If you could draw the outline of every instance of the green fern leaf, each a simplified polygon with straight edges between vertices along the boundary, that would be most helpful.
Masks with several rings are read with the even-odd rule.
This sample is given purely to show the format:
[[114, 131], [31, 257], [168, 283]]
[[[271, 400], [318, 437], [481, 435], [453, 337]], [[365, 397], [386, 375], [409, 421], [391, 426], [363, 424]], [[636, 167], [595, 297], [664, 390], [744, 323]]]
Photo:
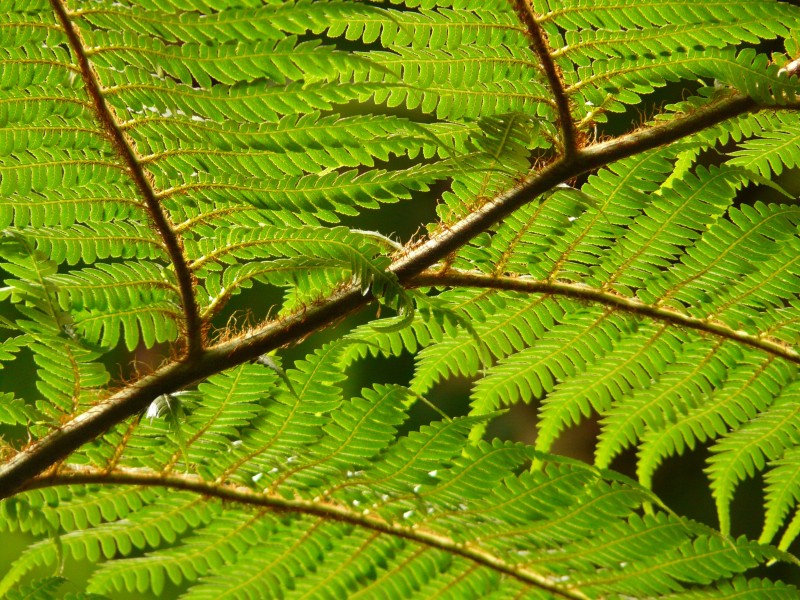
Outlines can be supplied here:
[[[789, 1], [449, 0], [246, 0], [0, 0], [0, 363], [0, 532], [24, 546], [0, 573], [0, 596], [98, 598], [98, 594], [198, 598], [675, 598], [795, 598], [799, 592], [781, 572], [754, 578], [753, 570], [779, 560], [794, 568], [793, 542], [800, 533], [798, 382], [800, 326], [800, 242], [793, 170], [800, 164], [798, 7]], [[650, 488], [664, 463], [700, 447], [709, 452], [707, 470], [720, 524], [700, 524], [671, 511]], [[759, 476], [764, 481], [764, 521], [758, 541], [732, 537], [731, 504], [742, 481]], [[552, 454], [587, 420], [598, 426], [593, 465]], [[73, 561], [91, 563], [86, 583], [67, 581]], [[629, 450], [638, 483], [613, 470]], [[515, 439], [491, 437], [512, 422]]]

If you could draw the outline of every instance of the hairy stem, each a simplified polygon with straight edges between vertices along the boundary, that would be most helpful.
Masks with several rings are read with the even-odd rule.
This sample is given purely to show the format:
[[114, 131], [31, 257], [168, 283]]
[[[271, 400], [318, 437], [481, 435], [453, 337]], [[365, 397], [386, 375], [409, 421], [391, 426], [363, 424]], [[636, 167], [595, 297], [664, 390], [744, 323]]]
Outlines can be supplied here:
[[161, 208], [157, 194], [139, 158], [127, 137], [120, 127], [103, 96], [102, 87], [91, 65], [79, 33], [73, 24], [64, 0], [49, 0], [68, 39], [71, 50], [78, 64], [83, 81], [88, 93], [92, 100], [94, 111], [113, 146], [126, 165], [128, 173], [133, 180], [146, 205], [154, 225], [163, 241], [176, 275], [185, 319], [187, 346], [187, 355], [191, 357], [200, 354], [203, 348], [203, 328], [193, 289], [193, 278], [184, 255], [180, 237], [172, 225], [168, 216]]
[[33, 489], [56, 486], [95, 483], [162, 487], [190, 491], [206, 497], [247, 505], [270, 508], [275, 511], [320, 517], [350, 524], [379, 533], [402, 538], [459, 556], [564, 599], [573, 600], [588, 600], [587, 596], [578, 590], [553, 582], [547, 577], [523, 566], [511, 564], [488, 552], [473, 545], [461, 543], [439, 533], [421, 528], [414, 528], [387, 521], [376, 516], [364, 514], [332, 502], [322, 502], [298, 498], [289, 499], [277, 494], [259, 493], [245, 486], [222, 485], [206, 481], [197, 475], [151, 473], [128, 469], [117, 469], [110, 472], [78, 467], [71, 467], [63, 472], [34, 479], [26, 489]]
[[522, 23], [526, 26], [531, 43], [531, 48], [538, 57], [552, 93], [558, 113], [558, 123], [562, 136], [563, 153], [567, 156], [574, 154], [578, 149], [577, 135], [569, 104], [569, 99], [559, 70], [552, 57], [545, 33], [538, 21], [528, 0], [511, 0]]
[[485, 289], [493, 289], [559, 296], [595, 303], [629, 314], [643, 316], [672, 325], [695, 330], [761, 350], [768, 354], [780, 357], [790, 362], [800, 365], [800, 354], [785, 343], [733, 329], [722, 322], [692, 317], [672, 309], [646, 304], [633, 298], [628, 298], [608, 291], [577, 284], [537, 280], [521, 277], [493, 276], [481, 272], [452, 270], [445, 273], [433, 272], [423, 272], [408, 283], [412, 286], [425, 287], [469, 287]]

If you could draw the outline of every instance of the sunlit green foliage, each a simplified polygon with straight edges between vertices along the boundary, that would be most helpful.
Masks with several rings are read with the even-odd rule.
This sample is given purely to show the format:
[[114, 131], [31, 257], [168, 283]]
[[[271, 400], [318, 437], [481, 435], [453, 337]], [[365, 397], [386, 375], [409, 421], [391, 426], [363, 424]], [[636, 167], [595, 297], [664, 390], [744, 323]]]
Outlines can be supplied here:
[[[145, 350], [165, 383], [136, 410], [108, 420], [76, 449], [2, 492], [0, 530], [36, 536], [0, 581], [0, 594], [11, 598], [112, 597], [121, 591], [198, 598], [797, 598], [798, 589], [748, 572], [772, 561], [798, 562], [788, 551], [800, 531], [800, 235], [800, 209], [783, 174], [800, 165], [799, 7], [773, 0], [515, 0], [0, 0], [0, 377], [9, 382], [28, 359], [37, 384], [30, 398], [0, 390], [0, 489], [16, 464], [138, 390], [112, 362]], [[663, 462], [702, 445], [711, 448], [706, 470], [720, 520], [716, 529], [673, 513], [649, 490]], [[348, 315], [335, 303], [349, 295], [379, 305], [379, 315], [326, 344], [311, 342], [303, 359], [285, 360], [281, 349]], [[470, 414], [407, 427], [410, 411], [430, 403], [436, 385], [457, 377], [471, 380]], [[730, 507], [738, 485], [763, 473], [765, 517], [759, 541], [731, 535]], [[368, 356], [403, 356], [416, 360], [408, 385], [374, 383], [353, 394], [346, 392], [349, 367]], [[360, 227], [366, 212], [400, 201], [413, 211], [438, 195], [436, 223], [419, 222], [419, 236], [397, 242], [391, 221], [374, 231]], [[232, 297], [252, 289], [280, 299], [264, 324], [209, 331]], [[534, 402], [540, 411], [533, 445], [488, 438], [486, 429], [508, 406]], [[593, 466], [549, 454], [565, 430], [594, 417], [600, 427]], [[484, 226], [468, 227], [561, 164], [566, 174]], [[84, 591], [76, 592], [62, 566], [68, 557], [97, 562]], [[662, 87], [682, 98], [639, 127], [635, 109], [652, 113], [653, 94]], [[274, 331], [283, 332], [269, 352], [225, 362], [235, 351]], [[628, 449], [636, 450], [636, 481], [612, 470]], [[446, 244], [451, 234], [462, 240], [426, 265], [418, 252]], [[171, 387], [183, 367], [198, 371]], [[647, 135], [676, 132], [646, 147]]]

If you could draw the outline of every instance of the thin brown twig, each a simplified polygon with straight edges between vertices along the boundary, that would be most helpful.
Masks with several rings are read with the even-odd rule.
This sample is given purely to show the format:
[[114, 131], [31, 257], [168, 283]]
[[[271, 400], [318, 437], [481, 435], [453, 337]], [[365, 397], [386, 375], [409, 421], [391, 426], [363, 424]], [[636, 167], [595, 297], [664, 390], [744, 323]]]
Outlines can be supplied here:
[[184, 254], [182, 240], [173, 227], [167, 215], [161, 208], [157, 194], [140, 160], [126, 135], [121, 129], [103, 95], [102, 87], [92, 67], [78, 31], [73, 24], [64, 0], [50, 0], [51, 5], [67, 37], [88, 93], [91, 98], [96, 115], [113, 146], [126, 165], [126, 170], [133, 180], [147, 207], [154, 225], [163, 241], [176, 275], [185, 319], [187, 356], [192, 357], [203, 352], [203, 325], [195, 298], [193, 288], [194, 279]]
[[566, 92], [563, 80], [558, 67], [553, 60], [546, 34], [539, 23], [528, 0], [512, 0], [513, 5], [520, 19], [527, 29], [531, 43], [531, 48], [538, 58], [551, 90], [558, 114], [558, 123], [562, 136], [563, 155], [571, 156], [579, 149], [577, 133], [570, 109], [569, 98]]
[[194, 474], [164, 474], [135, 469], [117, 469], [111, 472], [99, 471], [90, 467], [71, 466], [57, 473], [45, 475], [34, 479], [26, 489], [37, 489], [56, 486], [95, 483], [142, 486], [154, 486], [190, 491], [202, 496], [240, 504], [267, 508], [277, 511], [311, 516], [347, 523], [382, 534], [398, 537], [461, 557], [567, 600], [589, 600], [584, 593], [567, 585], [555, 582], [549, 577], [524, 566], [512, 564], [486, 550], [472, 544], [459, 542], [448, 536], [422, 527], [405, 526], [331, 502], [322, 502], [300, 498], [286, 498], [279, 494], [260, 493], [247, 487], [206, 481]]
[[409, 287], [468, 287], [484, 289], [491, 289], [560, 296], [598, 304], [632, 315], [643, 316], [675, 326], [691, 329], [758, 349], [768, 354], [782, 358], [800, 366], [800, 354], [789, 345], [777, 340], [736, 330], [717, 320], [696, 318], [675, 310], [644, 303], [634, 298], [628, 298], [608, 291], [580, 284], [534, 279], [522, 277], [495, 276], [476, 271], [452, 270], [447, 272], [427, 271], [420, 274], [409, 282]]

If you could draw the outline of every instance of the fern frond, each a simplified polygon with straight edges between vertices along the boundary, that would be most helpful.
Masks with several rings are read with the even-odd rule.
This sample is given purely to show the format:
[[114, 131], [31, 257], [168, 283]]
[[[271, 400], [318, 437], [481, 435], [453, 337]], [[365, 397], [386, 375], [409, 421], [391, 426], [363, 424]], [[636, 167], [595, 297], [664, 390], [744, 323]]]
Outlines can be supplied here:
[[563, 309], [559, 304], [543, 298], [507, 298], [497, 294], [481, 294], [461, 307], [465, 317], [473, 323], [475, 336], [461, 335], [453, 339], [446, 339], [441, 343], [420, 352], [417, 366], [410, 388], [421, 394], [429, 390], [436, 382], [453, 374], [472, 376], [489, 363], [491, 354], [497, 357], [505, 356], [530, 344], [554, 323], [554, 319], [563, 315]]
[[[130, 514], [153, 502], [157, 497], [156, 493], [145, 488], [123, 488], [112, 490], [97, 487], [67, 486], [63, 488], [38, 490], [27, 492], [13, 501], [3, 504], [4, 526], [8, 530], [30, 531], [32, 533], [44, 533], [55, 527], [64, 532], [75, 531], [126, 518]], [[51, 506], [54, 510], [48, 511], [47, 518], [35, 519], [26, 518], [29, 513], [41, 513], [44, 506]]]
[[474, 335], [474, 331], [469, 322], [442, 298], [433, 298], [414, 293], [413, 299], [415, 306], [415, 317], [408, 327], [396, 328], [403, 320], [403, 316], [392, 317], [358, 327], [347, 338], [356, 342], [348, 347], [343, 354], [343, 365], [348, 366], [354, 361], [369, 355], [376, 356], [381, 355], [385, 357], [398, 356], [405, 351], [412, 353], [433, 343], [440, 343], [445, 336], [456, 337], [458, 333], [457, 325]]
[[127, 220], [140, 223], [144, 217], [141, 205], [125, 196], [131, 191], [123, 188], [105, 187], [97, 185], [89, 189], [79, 187], [55, 190], [50, 190], [45, 196], [34, 194], [25, 197], [15, 196], [0, 199], [0, 223], [5, 227], [12, 224], [16, 227], [27, 228], [55, 227], [61, 225], [68, 227], [78, 223], [102, 223]]
[[[57, 596], [59, 589], [66, 580], [60, 577], [48, 577], [25, 585], [9, 593], [7, 597], [11, 600], [27, 600], [31, 599], [42, 600], [54, 600]], [[82, 595], [77, 597], [81, 599], [86, 597]]]
[[682, 252], [684, 248], [700, 237], [712, 224], [724, 215], [735, 195], [736, 189], [742, 185], [743, 174], [735, 170], [698, 168], [694, 175], [688, 174], [661, 188], [655, 193], [644, 212], [630, 226], [630, 234], [609, 250], [609, 256], [601, 262], [600, 267], [590, 280], [604, 281], [604, 285], [614, 284], [615, 289], [623, 293], [627, 290], [644, 287], [642, 283], [668, 268]]
[[368, 62], [356, 56], [322, 45], [317, 41], [298, 42], [296, 36], [283, 36], [278, 40], [261, 40], [255, 43], [242, 42], [236, 47], [224, 44], [209, 46], [193, 43], [185, 43], [178, 47], [166, 44], [154, 37], [99, 29], [92, 29], [89, 41], [92, 45], [90, 55], [99, 69], [122, 71], [128, 66], [149, 73], [156, 72], [187, 85], [197, 83], [202, 89], [211, 89], [212, 80], [231, 85], [258, 77], [265, 77], [279, 84], [303, 78], [310, 82], [319, 81], [348, 81], [352, 78], [361, 79], [367, 70]]
[[[273, 168], [285, 169], [287, 164], [296, 163], [295, 169], [310, 166], [309, 171], [364, 165], [372, 166], [375, 160], [387, 161], [391, 155], [415, 158], [421, 148], [430, 155], [431, 140], [424, 126], [413, 121], [392, 116], [364, 115], [345, 117], [335, 115], [321, 116], [317, 111], [303, 115], [287, 115], [275, 124], [269, 123], [254, 125], [181, 120], [159, 116], [148, 116], [131, 123], [125, 130], [138, 141], [138, 146], [150, 156], [145, 160], [151, 161], [203, 153], [210, 138], [220, 151], [219, 156], [235, 156], [232, 151], [249, 151], [254, 160], [271, 161]], [[241, 152], [242, 157], [249, 156]]]
[[[795, 93], [779, 83], [778, 68], [768, 68], [770, 83], [755, 84], [755, 78], [761, 78], [767, 57], [756, 58], [755, 52], [749, 50], [734, 58], [730, 50], [741, 42], [756, 43], [761, 39], [773, 39], [787, 34], [786, 24], [797, 18], [796, 8], [784, 3], [758, 0], [733, 4], [720, 2], [703, 3], [679, 2], [665, 6], [660, 2], [587, 4], [576, 0], [556, 5], [544, 0], [532, 2], [533, 10], [550, 39], [554, 57], [562, 71], [580, 121], [587, 123], [606, 120], [605, 112], [624, 111], [624, 104], [638, 102], [640, 95], [649, 93], [666, 82], [696, 76], [714, 78], [766, 102], [782, 102]], [[772, 85], [777, 86], [774, 94], [767, 90]]]
[[99, 561], [101, 557], [111, 558], [118, 554], [124, 556], [141, 549], [157, 547], [162, 541], [173, 542], [188, 528], [210, 520], [214, 514], [188, 495], [177, 494], [156, 505], [148, 505], [129, 515], [127, 519], [103, 524], [94, 529], [75, 531], [63, 535], [56, 539], [47, 540], [31, 546], [15, 562], [0, 583], [0, 590], [5, 591], [33, 568], [43, 565], [55, 565], [63, 551], [77, 558], [85, 557], [93, 561]]
[[590, 178], [580, 191], [596, 201], [595, 207], [586, 207], [577, 218], [568, 221], [567, 227], [559, 231], [561, 235], [553, 236], [553, 244], [542, 252], [546, 258], [538, 258], [543, 264], [536, 270], [547, 273], [548, 278], [567, 278], [581, 281], [587, 275], [586, 263], [593, 263], [604, 251], [610, 253], [610, 247], [624, 238], [633, 218], [642, 212], [648, 200], [647, 192], [656, 190], [666, 179], [672, 168], [670, 158], [674, 157], [676, 149], [672, 147], [649, 152], [621, 161], [602, 170]]
[[632, 565], [631, 574], [617, 577], [601, 578], [595, 582], [586, 582], [599, 592], [608, 590], [607, 584], [613, 584], [615, 590], [621, 588], [631, 591], [644, 589], [649, 593], [659, 595], [678, 590], [685, 583], [707, 585], [719, 578], [720, 572], [732, 572], [754, 566], [759, 559], [775, 555], [776, 552], [741, 539], [734, 547], [727, 540], [716, 537], [699, 537], [692, 542], [686, 543], [657, 561], [644, 561], [640, 564]]
[[772, 462], [770, 466], [774, 468], [766, 473], [766, 495], [765, 502], [766, 512], [763, 529], [760, 539], [766, 541], [770, 541], [774, 538], [789, 512], [796, 505], [800, 495], [800, 473], [798, 473], [798, 448], [791, 448], [784, 453], [780, 460]]
[[724, 290], [735, 283], [745, 274], [757, 269], [758, 265], [779, 250], [778, 242], [788, 242], [792, 235], [789, 231], [790, 224], [796, 222], [800, 215], [793, 206], [767, 205], [757, 202], [754, 206], [745, 205], [738, 209], [733, 208], [728, 211], [729, 219], [717, 221], [686, 253], [685, 258], [667, 274], [651, 280], [648, 286], [648, 293], [662, 304], [674, 302], [673, 298], [684, 305], [702, 306], [710, 299], [707, 290]]
[[21, 234], [0, 237], [0, 263], [5, 271], [18, 279], [6, 280], [9, 285], [11, 299], [18, 303], [17, 310], [22, 318], [16, 321], [16, 326], [35, 341], [31, 344], [40, 378], [36, 386], [47, 400], [40, 403], [40, 412], [51, 417], [74, 413], [81, 406], [96, 400], [92, 388], [100, 389], [108, 382], [109, 376], [103, 365], [95, 361], [100, 353], [82, 340], [75, 330], [71, 315], [63, 311], [58, 303], [57, 290], [48, 280], [56, 271], [56, 264], [31, 247], [30, 242]]
[[139, 119], [153, 117], [156, 113], [177, 119], [201, 123], [209, 120], [222, 124], [230, 114], [235, 114], [242, 123], [278, 122], [281, 116], [295, 113], [302, 114], [317, 111], [331, 110], [337, 105], [361, 98], [368, 99], [380, 85], [367, 83], [354, 83], [331, 86], [324, 83], [311, 83], [305, 86], [298, 82], [290, 83], [284, 87], [266, 87], [242, 85], [229, 87], [217, 86], [211, 89], [197, 89], [174, 81], [168, 78], [156, 82], [146, 73], [126, 68], [125, 77], [107, 89], [106, 98], [117, 111], [128, 118], [120, 126], [129, 127]]
[[[29, 337], [25, 335], [18, 335], [13, 337], [9, 337], [0, 342], [0, 369], [3, 368], [2, 362], [13, 361], [22, 348], [31, 341]], [[16, 326], [9, 326], [8, 329], [16, 329]], [[0, 326], [3, 330], [7, 328], [2, 326], [2, 322], [0, 322]]]
[[[38, 416], [36, 411], [19, 398], [15, 398], [13, 394], [9, 393], [3, 393], [0, 397], [0, 423], [7, 425], [27, 425], [36, 420]], [[2, 347], [0, 347], [0, 352], [3, 352]]]
[[728, 163], [756, 171], [764, 177], [769, 177], [773, 175], [781, 175], [785, 169], [790, 169], [800, 164], [800, 128], [794, 122], [786, 122], [779, 131], [766, 131], [761, 136], [746, 141], [741, 145], [741, 149], [732, 153], [733, 157]]
[[[32, 238], [36, 240], [37, 249], [57, 264], [65, 262], [69, 265], [75, 265], [80, 262], [91, 263], [112, 257], [117, 258], [157, 259], [164, 257], [163, 245], [153, 234], [151, 230], [144, 225], [122, 221], [99, 223], [90, 226], [77, 224], [70, 227], [60, 228], [38, 228]], [[22, 229], [23, 233], [34, 234], [32, 230]]]
[[[121, 324], [128, 349], [133, 349], [137, 346], [140, 333], [147, 347], [151, 347], [155, 342], [172, 341], [176, 337], [181, 314], [177, 286], [171, 281], [172, 277], [160, 265], [144, 262], [129, 263], [101, 264], [96, 268], [85, 268], [49, 278], [58, 292], [59, 303], [62, 309], [73, 314], [75, 326], [89, 342], [107, 347], [116, 347]], [[150, 310], [136, 315], [135, 310], [147, 304]], [[86, 323], [93, 318], [99, 319], [90, 329]]]
[[429, 3], [430, 7], [423, 7], [416, 11], [394, 11], [374, 6], [354, 4], [343, 2], [328, 2], [321, 4], [318, 11], [309, 11], [296, 15], [290, 20], [279, 13], [274, 22], [285, 31], [295, 31], [300, 26], [316, 33], [326, 32], [329, 37], [343, 37], [348, 40], [362, 40], [366, 43], [372, 43], [379, 39], [382, 45], [389, 48], [404, 47], [439, 49], [475, 45], [524, 47], [523, 30], [514, 19], [504, 3], [494, 0], [476, 9], [454, 8], [443, 8], [448, 3]]
[[386, 296], [389, 301], [405, 296], [392, 274], [384, 270], [388, 263], [388, 257], [381, 254], [381, 248], [365, 235], [351, 232], [344, 228], [319, 228], [308, 227], [289, 230], [270, 227], [255, 228], [236, 227], [216, 230], [216, 239], [200, 240], [196, 247], [188, 248], [189, 256], [195, 257], [191, 265], [192, 270], [202, 273], [202, 269], [224, 264], [236, 260], [275, 257], [299, 258], [314, 257], [331, 267], [345, 266], [350, 272], [352, 281], [366, 293], [369, 289], [378, 297]]
[[[736, 578], [732, 582], [721, 585], [716, 597], [723, 598], [741, 598], [747, 600], [756, 600], [768, 594], [777, 599], [784, 600], [792, 597], [794, 591], [784, 586], [777, 585], [773, 582], [754, 578], [750, 579]], [[672, 599], [688, 600], [708, 597], [709, 593], [708, 589], [701, 589], [694, 592], [689, 592], [674, 594], [666, 597]]]
[[533, 7], [540, 14], [543, 22], [552, 21], [567, 30], [591, 30], [601, 24], [612, 23], [621, 28], [630, 29], [665, 26], [671, 24], [690, 24], [712, 22], [729, 23], [733, 30], [740, 21], [760, 23], [766, 29], [774, 28], [773, 35], [782, 35], [787, 18], [795, 12], [791, 6], [770, 0], [748, 0], [734, 4], [720, 0], [715, 0], [699, 5], [689, 0], [680, 0], [664, 7], [658, 0], [647, 0], [643, 2], [621, 4], [610, 0], [588, 3], [581, 0], [569, 0], [556, 5], [548, 0], [534, 0]]
[[[324, 435], [320, 442], [306, 449], [303, 457], [284, 469], [270, 484], [272, 488], [285, 484], [291, 487], [310, 490], [323, 488], [332, 478], [337, 479], [343, 470], [355, 471], [367, 466], [366, 459], [373, 455], [375, 447], [382, 446], [393, 439], [397, 427], [406, 418], [401, 408], [401, 402], [407, 398], [408, 392], [400, 386], [379, 386], [372, 390], [363, 390], [363, 399], [353, 399], [346, 412], [334, 413], [332, 422], [324, 428]], [[357, 445], [354, 440], [361, 440]]]
[[386, 203], [410, 198], [413, 191], [426, 191], [435, 182], [443, 178], [443, 168], [447, 165], [418, 166], [390, 173], [379, 169], [360, 174], [354, 170], [324, 173], [278, 179], [262, 179], [257, 186], [241, 177], [220, 175], [211, 180], [198, 171], [194, 181], [166, 190], [165, 195], [170, 197], [180, 195], [183, 202], [187, 197], [219, 203], [230, 199], [233, 194], [242, 201], [260, 208], [276, 211], [280, 220], [287, 220], [282, 213], [298, 213], [306, 220], [304, 213], [319, 215], [320, 219], [331, 222], [339, 222], [338, 214], [351, 215], [358, 214], [358, 207], [377, 208], [380, 202]]
[[162, 594], [165, 584], [169, 581], [176, 585], [184, 581], [193, 582], [210, 572], [225, 566], [235, 556], [243, 554], [253, 546], [262, 547], [270, 539], [275, 527], [273, 521], [262, 513], [252, 515], [242, 511], [230, 511], [216, 515], [209, 526], [186, 538], [179, 553], [156, 550], [146, 557], [106, 563], [92, 580], [92, 590], [109, 593], [129, 590], [144, 594], [152, 590], [157, 595]]
[[567, 378], [581, 372], [605, 351], [612, 348], [613, 344], [628, 327], [624, 319], [617, 318], [610, 313], [601, 311], [576, 311], [547, 332], [531, 347], [500, 361], [497, 365], [487, 370], [486, 374], [474, 387], [472, 399], [472, 411], [478, 414], [489, 412], [519, 401], [529, 402], [552, 390], [557, 380]]
[[727, 374], [727, 369], [736, 364], [739, 358], [738, 349], [704, 340], [693, 343], [685, 343], [675, 361], [659, 374], [659, 379], [645, 389], [637, 391], [628, 398], [618, 400], [613, 408], [605, 411], [605, 417], [601, 425], [603, 430], [598, 441], [595, 456], [596, 463], [602, 467], [607, 467], [615, 455], [637, 440], [638, 432], [648, 429], [657, 431], [667, 422], [677, 421], [690, 409], [698, 405], [714, 388], [722, 386]]
[[[484, 0], [283, 0], [234, 2], [221, 0], [0, 0], [0, 360], [11, 387], [0, 392], [0, 529], [35, 537], [0, 578], [0, 596], [71, 597], [61, 577], [42, 577], [72, 559], [103, 563], [88, 574], [87, 594], [166, 594], [177, 588], [188, 598], [560, 598], [795, 598], [799, 592], [788, 584], [747, 577], [762, 564], [797, 560], [785, 551], [800, 532], [798, 368], [800, 364], [800, 211], [792, 199], [771, 200], [793, 186], [785, 174], [800, 164], [797, 6], [778, 0]], [[707, 470], [721, 525], [718, 531], [672, 513], [649, 488], [663, 462], [703, 445], [711, 452]], [[743, 479], [764, 473], [766, 519], [758, 542], [730, 537], [730, 503]], [[537, 401], [534, 446], [484, 436], [504, 408]], [[594, 466], [548, 454], [563, 434], [586, 418], [600, 423]], [[472, 406], [436, 405], [436, 395], [455, 377], [470, 380]], [[608, 114], [683, 96], [640, 127]], [[629, 447], [636, 454], [638, 483], [605, 468]], [[399, 223], [375, 225], [370, 211], [398, 202]], [[323, 342], [300, 345], [309, 335], [335, 324]], [[414, 357], [413, 375], [402, 372], [406, 352]], [[371, 304], [379, 313], [349, 318]], [[389, 360], [385, 375], [369, 371]]]
[[[565, 46], [554, 50], [553, 57], [567, 58], [580, 67], [589, 66], [593, 61], [614, 58], [631, 59], [638, 56], [656, 56], [706, 48], [721, 48], [741, 42], [758, 43], [760, 39], [769, 39], [785, 34], [784, 25], [772, 20], [773, 15], [764, 10], [759, 17], [751, 16], [733, 21], [717, 21], [704, 24], [701, 32], [695, 23], [676, 23], [647, 16], [650, 19], [661, 21], [658, 26], [653, 27], [612, 30], [600, 29], [566, 30], [564, 37]], [[756, 20], [760, 17], [771, 19], [765, 22]], [[766, 10], [767, 3], [761, 3]]]
[[545, 117], [551, 114], [546, 88], [531, 75], [536, 76], [535, 63], [513, 56], [509, 50], [501, 46], [488, 52], [474, 51], [462, 47], [457, 51], [433, 50], [417, 51], [405, 48], [397, 48], [394, 53], [382, 56], [371, 53], [387, 72], [386, 83], [401, 82], [402, 86], [373, 94], [376, 101], [393, 106], [403, 103], [409, 111], [418, 108], [425, 112], [435, 113], [438, 118], [452, 120], [515, 112], [522, 112]]
[[540, 409], [536, 448], [547, 452], [564, 429], [589, 417], [594, 413], [605, 414], [617, 399], [647, 386], [660, 375], [666, 365], [670, 364], [680, 349], [684, 337], [671, 331], [665, 326], [656, 326], [638, 327], [634, 335], [624, 337], [615, 348], [614, 352], [604, 357], [600, 357], [581, 374], [571, 378], [556, 387], [547, 397]]
[[624, 112], [624, 104], [640, 103], [641, 97], [668, 83], [696, 77], [715, 77], [731, 87], [735, 87], [755, 100], [766, 105], [779, 105], [791, 102], [795, 99], [800, 88], [781, 71], [779, 65], [769, 64], [768, 56], [756, 54], [754, 50], [744, 50], [737, 54], [727, 51], [689, 52], [679, 57], [669, 57], [663, 61], [638, 58], [632, 61], [624, 59], [612, 59], [596, 62], [589, 67], [579, 69], [566, 91], [581, 103], [590, 106], [601, 106], [605, 111]]
[[681, 454], [686, 450], [738, 428], [743, 423], [753, 418], [757, 413], [766, 409], [780, 392], [796, 375], [792, 367], [771, 357], [749, 354], [729, 372], [728, 377], [721, 387], [713, 392], [706, 403], [690, 408], [682, 418], [647, 431], [642, 440], [639, 453], [638, 474], [640, 481], [649, 483], [658, 465], [665, 459], [674, 454]]

